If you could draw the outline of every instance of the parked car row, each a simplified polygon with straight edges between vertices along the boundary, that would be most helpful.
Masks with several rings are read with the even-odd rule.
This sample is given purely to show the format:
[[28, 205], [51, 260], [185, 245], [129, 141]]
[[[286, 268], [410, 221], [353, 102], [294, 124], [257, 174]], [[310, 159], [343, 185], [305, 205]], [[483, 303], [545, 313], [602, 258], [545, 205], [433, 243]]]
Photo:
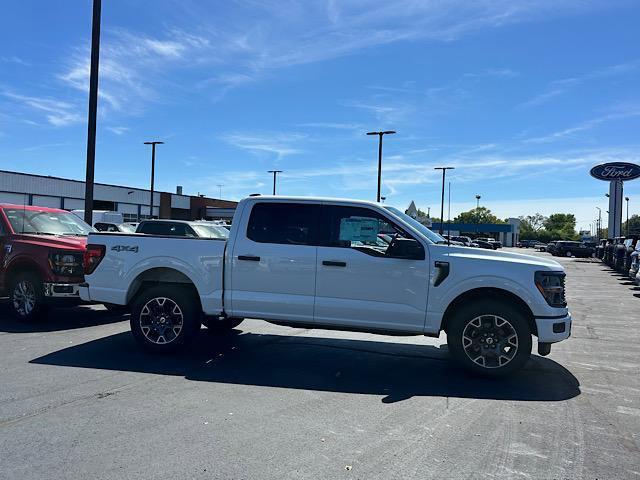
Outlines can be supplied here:
[[444, 238], [448, 240], [451, 245], [460, 245], [470, 247], [480, 248], [492, 250], [495, 250], [502, 247], [502, 243], [497, 240], [490, 238], [477, 238], [473, 239], [467, 236], [455, 236], [443, 235]]
[[640, 235], [631, 235], [628, 237], [618, 237], [607, 239], [602, 239], [596, 249], [596, 257], [601, 259], [608, 266], [631, 279], [640, 285]]

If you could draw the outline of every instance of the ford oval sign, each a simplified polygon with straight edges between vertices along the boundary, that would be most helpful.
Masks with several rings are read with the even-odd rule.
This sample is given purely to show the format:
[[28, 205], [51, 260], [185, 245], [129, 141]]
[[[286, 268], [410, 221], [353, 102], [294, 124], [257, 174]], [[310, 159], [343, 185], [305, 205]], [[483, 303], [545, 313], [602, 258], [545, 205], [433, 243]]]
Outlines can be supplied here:
[[601, 164], [593, 167], [590, 171], [591, 176], [598, 179], [608, 181], [620, 180], [621, 181], [629, 181], [640, 177], [640, 165], [623, 162], [613, 162], [611, 163]]

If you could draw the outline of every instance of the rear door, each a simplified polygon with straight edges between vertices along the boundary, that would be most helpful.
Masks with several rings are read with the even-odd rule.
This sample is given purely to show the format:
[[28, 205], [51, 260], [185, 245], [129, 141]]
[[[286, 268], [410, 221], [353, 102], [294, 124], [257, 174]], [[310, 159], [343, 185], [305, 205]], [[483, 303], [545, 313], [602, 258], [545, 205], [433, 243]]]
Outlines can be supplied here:
[[318, 250], [315, 313], [314, 317], [315, 323], [341, 325], [365, 328], [419, 332], [423, 332], [426, 314], [428, 287], [428, 249], [383, 214], [369, 208], [328, 205], [323, 207], [321, 227], [322, 243]]
[[305, 203], [259, 202], [252, 205], [247, 221], [241, 222], [235, 241], [233, 245], [231, 279], [231, 307], [234, 316], [285, 320], [309, 323], [313, 321], [314, 295], [315, 289], [318, 224], [321, 204]]

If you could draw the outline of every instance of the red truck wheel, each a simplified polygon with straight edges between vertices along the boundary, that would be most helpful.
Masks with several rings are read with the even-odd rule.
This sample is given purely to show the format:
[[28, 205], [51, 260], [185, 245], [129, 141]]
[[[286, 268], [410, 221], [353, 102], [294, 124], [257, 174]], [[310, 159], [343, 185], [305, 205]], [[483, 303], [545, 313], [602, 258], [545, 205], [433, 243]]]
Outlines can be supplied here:
[[9, 295], [9, 301], [12, 313], [14, 317], [22, 321], [33, 321], [42, 317], [46, 310], [43, 287], [42, 281], [35, 274], [29, 273], [22, 273], [15, 276], [10, 282]]

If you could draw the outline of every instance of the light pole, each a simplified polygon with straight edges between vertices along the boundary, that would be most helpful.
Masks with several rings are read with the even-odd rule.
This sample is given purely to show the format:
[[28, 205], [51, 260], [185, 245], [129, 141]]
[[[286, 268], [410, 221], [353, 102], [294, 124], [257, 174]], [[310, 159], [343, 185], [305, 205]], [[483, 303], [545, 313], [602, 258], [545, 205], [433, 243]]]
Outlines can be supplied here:
[[383, 136], [387, 134], [395, 134], [395, 131], [374, 131], [370, 132], [367, 132], [366, 135], [379, 135], [378, 164], [377, 190], [376, 202], [380, 202], [381, 196], [381, 179], [382, 157], [382, 144]]
[[598, 219], [597, 234], [598, 242], [600, 239], [601, 231], [600, 233], [601, 227], [601, 209], [600, 207], [596, 207], [596, 210], [597, 208], [599, 214]]
[[446, 171], [449, 170], [455, 169], [455, 167], [435, 167], [434, 170], [442, 170], [442, 181], [441, 204], [441, 208], [440, 227], [439, 232], [442, 236], [443, 232], [443, 227], [444, 203], [445, 187], [445, 183]]
[[479, 202], [481, 198], [481, 196], [477, 194], [476, 196], [475, 194], [475, 197], [477, 201], [477, 209], [479, 209]]
[[276, 195], [276, 177], [278, 173], [282, 173], [284, 171], [278, 170], [271, 170], [267, 172], [273, 174], [273, 195]]
[[222, 186], [223, 188], [224, 184], [217, 184], [217, 185], [219, 188], [219, 199], [222, 199]]
[[84, 219], [89, 225], [93, 225], [92, 217], [94, 189], [95, 155], [97, 112], [99, 59], [100, 41], [101, 0], [93, 0], [92, 23], [92, 34], [89, 87], [88, 137], [87, 138], [87, 153], [85, 187], [85, 204]]
[[148, 141], [143, 144], [152, 146], [152, 155], [151, 170], [150, 193], [150, 207], [149, 218], [153, 218], [153, 207], [154, 185], [155, 163], [155, 155], [156, 145], [163, 144], [165, 143], [161, 141]]
[[625, 197], [625, 200], [627, 204], [626, 207], [626, 237], [629, 237], [629, 197]]

